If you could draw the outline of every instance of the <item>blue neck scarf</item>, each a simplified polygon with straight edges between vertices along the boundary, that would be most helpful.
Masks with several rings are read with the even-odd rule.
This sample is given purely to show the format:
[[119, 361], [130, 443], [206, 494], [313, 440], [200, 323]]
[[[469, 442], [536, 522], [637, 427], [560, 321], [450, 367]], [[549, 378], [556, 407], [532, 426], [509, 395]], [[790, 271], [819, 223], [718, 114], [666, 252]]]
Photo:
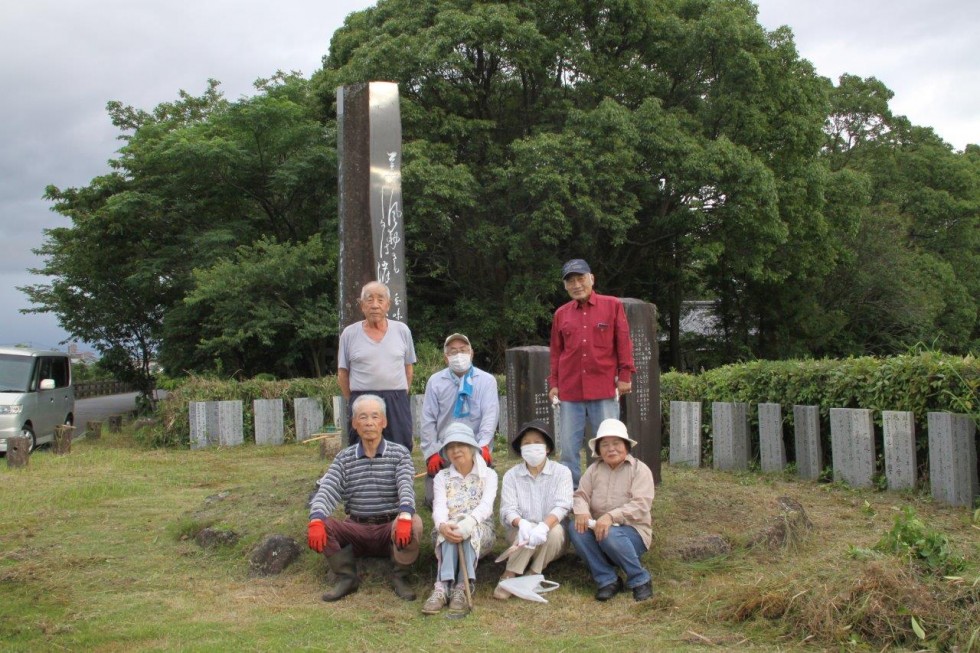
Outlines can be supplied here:
[[471, 366], [460, 380], [456, 403], [454, 407], [453, 414], [454, 418], [466, 417], [470, 415], [470, 411], [469, 400], [472, 395], [473, 389], [472, 383], [473, 367]]

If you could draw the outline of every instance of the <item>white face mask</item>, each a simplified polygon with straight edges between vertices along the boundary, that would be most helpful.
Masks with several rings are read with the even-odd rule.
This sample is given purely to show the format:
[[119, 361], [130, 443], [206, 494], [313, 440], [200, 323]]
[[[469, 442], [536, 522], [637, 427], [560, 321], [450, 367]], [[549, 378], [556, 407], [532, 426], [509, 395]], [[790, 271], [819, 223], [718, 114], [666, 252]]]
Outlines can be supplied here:
[[547, 449], [545, 444], [536, 443], [521, 446], [521, 455], [524, 461], [531, 467], [536, 467], [543, 463], [547, 456]]
[[471, 368], [471, 356], [466, 353], [458, 353], [448, 357], [449, 368], [456, 374], [464, 374]]

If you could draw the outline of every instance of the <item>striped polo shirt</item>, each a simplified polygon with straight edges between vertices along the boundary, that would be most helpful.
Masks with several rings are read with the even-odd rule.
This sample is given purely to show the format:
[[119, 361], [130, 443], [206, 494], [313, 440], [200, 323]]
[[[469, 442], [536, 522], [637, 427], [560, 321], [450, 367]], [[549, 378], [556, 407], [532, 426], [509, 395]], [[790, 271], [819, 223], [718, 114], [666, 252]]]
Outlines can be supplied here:
[[393, 442], [382, 440], [374, 458], [366, 456], [361, 442], [346, 448], [337, 455], [325, 474], [318, 480], [318, 489], [310, 503], [310, 519], [324, 519], [332, 514], [342, 501], [347, 514], [359, 517], [380, 516], [402, 511], [415, 513], [414, 478], [414, 469], [410, 453], [406, 447]]

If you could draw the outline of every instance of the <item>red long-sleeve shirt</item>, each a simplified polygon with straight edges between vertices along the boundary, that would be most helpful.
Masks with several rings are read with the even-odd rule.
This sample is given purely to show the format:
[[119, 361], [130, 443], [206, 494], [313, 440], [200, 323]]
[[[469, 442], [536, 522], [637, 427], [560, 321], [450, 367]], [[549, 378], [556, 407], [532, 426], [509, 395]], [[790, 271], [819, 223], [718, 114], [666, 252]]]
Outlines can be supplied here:
[[617, 376], [620, 381], [630, 381], [634, 370], [633, 351], [628, 324], [623, 306], [619, 299], [592, 292], [588, 300], [582, 304], [573, 300], [558, 308], [553, 319], [550, 344], [550, 365], [549, 388], [558, 388], [560, 399], [564, 401], [591, 401], [615, 397]]

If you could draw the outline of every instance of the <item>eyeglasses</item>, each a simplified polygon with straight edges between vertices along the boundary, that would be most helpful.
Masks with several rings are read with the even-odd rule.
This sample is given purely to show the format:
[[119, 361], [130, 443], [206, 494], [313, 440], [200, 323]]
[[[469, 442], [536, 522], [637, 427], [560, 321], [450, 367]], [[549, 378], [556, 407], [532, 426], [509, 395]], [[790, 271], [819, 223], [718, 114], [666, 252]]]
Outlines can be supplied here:
[[462, 353], [470, 353], [470, 347], [463, 347], [461, 348], [451, 348], [446, 350], [446, 354], [450, 356]]

